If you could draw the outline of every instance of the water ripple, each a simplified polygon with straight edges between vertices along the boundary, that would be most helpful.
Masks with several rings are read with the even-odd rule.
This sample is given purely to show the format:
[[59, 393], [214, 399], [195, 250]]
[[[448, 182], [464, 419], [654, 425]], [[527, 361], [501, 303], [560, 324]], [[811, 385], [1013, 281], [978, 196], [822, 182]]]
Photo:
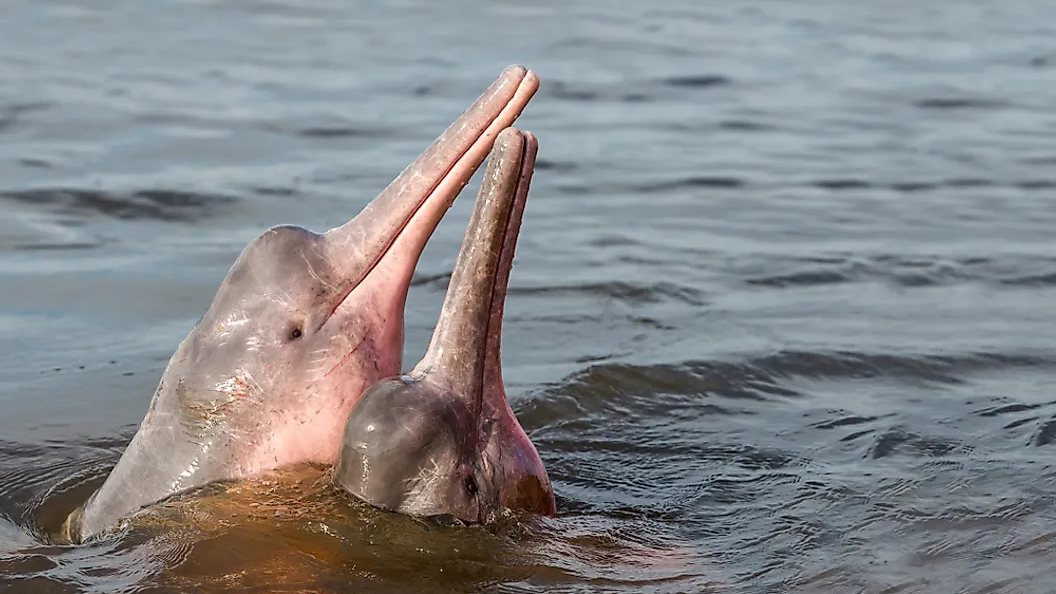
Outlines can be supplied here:
[[227, 207], [236, 202], [236, 198], [220, 195], [207, 195], [193, 192], [170, 190], [143, 190], [121, 193], [71, 188], [55, 189], [12, 190], [0, 191], [0, 200], [8, 200], [37, 208], [44, 207], [59, 214], [76, 216], [80, 218], [100, 215], [121, 220], [153, 220], [171, 222], [194, 222], [210, 215], [213, 209]]

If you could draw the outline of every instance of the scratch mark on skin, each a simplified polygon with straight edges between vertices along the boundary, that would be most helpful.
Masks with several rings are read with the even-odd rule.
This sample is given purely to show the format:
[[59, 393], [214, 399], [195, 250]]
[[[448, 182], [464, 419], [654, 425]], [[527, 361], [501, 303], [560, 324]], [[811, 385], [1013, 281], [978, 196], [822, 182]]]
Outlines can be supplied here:
[[242, 378], [237, 375], [222, 382], [217, 383], [214, 388], [215, 391], [227, 394], [235, 398], [244, 398], [248, 395], [250, 388], [247, 382]]
[[254, 389], [256, 393], [260, 394], [264, 391], [261, 386], [247, 369], [242, 369], [241, 372], [243, 377], [243, 381], [250, 387]]
[[301, 255], [305, 262], [309, 273], [312, 277], [314, 279], [326, 287], [329, 291], [333, 292], [337, 290], [336, 287], [319, 276], [307, 254], [301, 251]]
[[[187, 436], [195, 443], [203, 446], [208, 439], [210, 431], [225, 421], [235, 402], [241, 400], [230, 392], [217, 389], [212, 391], [221, 396], [217, 398], [209, 398], [195, 393], [182, 380], [176, 385], [177, 397], [180, 403], [179, 414], [180, 422]], [[230, 388], [234, 390], [242, 389], [238, 381], [231, 381], [229, 385], [225, 382], [216, 388]]]
[[413, 503], [424, 507], [427, 504], [423, 501], [419, 501], [432, 487], [433, 483], [437, 481], [441, 473], [441, 469], [439, 463], [436, 459], [430, 459], [431, 466], [422, 466], [419, 470], [417, 474], [404, 479], [406, 493], [403, 499], [412, 501]]
[[[309, 364], [307, 372], [313, 376], [325, 369], [330, 358], [329, 354], [337, 350], [328, 346], [323, 347], [309, 352]], [[341, 336], [335, 335], [330, 337], [328, 342], [332, 344], [336, 341], [345, 338]]]
[[236, 313], [228, 317], [226, 321], [217, 322], [214, 329], [216, 334], [216, 338], [219, 340], [218, 345], [226, 344], [228, 339], [232, 333], [232, 330], [241, 327], [250, 321], [244, 314]]
[[323, 379], [327, 377], [337, 369], [343, 365], [365, 342], [365, 338], [359, 341], [344, 357], [326, 373], [323, 375]]
[[294, 301], [286, 289], [277, 288], [267, 296], [272, 302], [276, 303], [285, 308], [293, 310], [297, 310]]

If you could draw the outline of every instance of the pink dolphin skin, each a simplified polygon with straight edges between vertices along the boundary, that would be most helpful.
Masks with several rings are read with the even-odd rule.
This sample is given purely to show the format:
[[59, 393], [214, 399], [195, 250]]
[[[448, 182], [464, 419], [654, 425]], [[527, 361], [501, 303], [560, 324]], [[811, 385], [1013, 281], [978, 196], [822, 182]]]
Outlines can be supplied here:
[[448, 208], [484, 160], [500, 132], [512, 125], [540, 86], [536, 74], [520, 66], [511, 66], [415, 161], [352, 220], [321, 235], [297, 226], [276, 226], [252, 242], [234, 263], [208, 310], [169, 360], [140, 428], [102, 486], [67, 519], [65, 530], [72, 542], [81, 542], [117, 524], [120, 519], [169, 496], [221, 480], [250, 478], [279, 467], [306, 462], [329, 464], [336, 462], [348, 416], [367, 387], [401, 372], [405, 303], [412, 274], [425, 245]]

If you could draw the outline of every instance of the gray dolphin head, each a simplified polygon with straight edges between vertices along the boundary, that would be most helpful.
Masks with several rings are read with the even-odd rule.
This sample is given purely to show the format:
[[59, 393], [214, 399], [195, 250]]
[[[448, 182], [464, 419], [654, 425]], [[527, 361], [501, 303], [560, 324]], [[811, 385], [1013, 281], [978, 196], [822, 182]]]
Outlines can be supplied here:
[[293, 226], [274, 227], [252, 242], [235, 261], [208, 310], [172, 356], [137, 433], [104, 484], [66, 521], [69, 538], [78, 542], [109, 527], [127, 514], [172, 495], [216, 481], [251, 477], [285, 465], [309, 462], [328, 464], [336, 461], [347, 416], [365, 389], [382, 378], [401, 372], [404, 310], [409, 284], [422, 249], [451, 203], [483, 161], [497, 134], [515, 120], [539, 86], [536, 75], [520, 66], [507, 68], [480, 98], [353, 220], [322, 234]]
[[500, 348], [503, 309], [517, 238], [537, 152], [535, 135], [512, 128], [502, 132], [496, 141], [429, 348], [420, 363], [406, 376], [385, 379], [370, 387], [349, 415], [339, 459], [333, 470], [335, 482], [349, 493], [375, 506], [415, 516], [454, 518], [464, 523], [488, 523], [504, 509], [554, 515], [556, 501], [542, 460], [509, 406], [502, 379]]

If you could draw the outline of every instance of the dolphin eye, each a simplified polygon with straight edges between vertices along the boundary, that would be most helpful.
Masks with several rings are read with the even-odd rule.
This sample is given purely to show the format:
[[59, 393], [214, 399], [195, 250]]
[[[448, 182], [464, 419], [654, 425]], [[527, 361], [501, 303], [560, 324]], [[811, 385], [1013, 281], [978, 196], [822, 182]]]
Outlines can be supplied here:
[[470, 497], [475, 497], [478, 492], [478, 487], [475, 479], [471, 476], [468, 477], [466, 477], [464, 486], [466, 490]]
[[294, 326], [290, 332], [289, 337], [291, 341], [301, 338], [303, 335], [303, 331], [300, 326]]

